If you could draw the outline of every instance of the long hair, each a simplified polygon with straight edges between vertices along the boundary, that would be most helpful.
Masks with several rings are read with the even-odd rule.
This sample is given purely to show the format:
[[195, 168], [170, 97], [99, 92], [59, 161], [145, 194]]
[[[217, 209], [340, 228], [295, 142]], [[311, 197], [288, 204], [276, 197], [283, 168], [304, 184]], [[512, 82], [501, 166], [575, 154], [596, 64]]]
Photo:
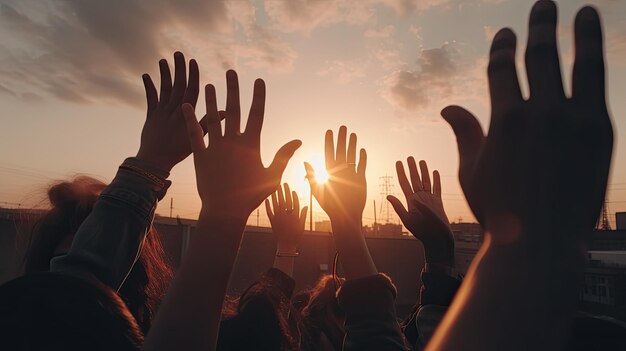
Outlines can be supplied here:
[[[50, 270], [50, 261], [55, 255], [67, 253], [58, 249], [65, 243], [72, 240], [79, 227], [91, 212], [101, 192], [106, 188], [106, 184], [96, 179], [85, 176], [78, 176], [73, 179], [53, 184], [48, 190], [47, 194], [51, 207], [34, 225], [30, 244], [25, 260], [25, 273], [45, 271]], [[155, 229], [151, 227], [144, 242], [140, 256], [120, 290], [119, 293], [145, 334], [148, 330], [152, 319], [158, 307], [168, 288], [173, 276], [173, 271], [167, 262], [161, 241]]]
[[345, 314], [339, 305], [336, 296], [338, 285], [342, 283], [346, 279], [338, 278], [334, 275], [324, 275], [319, 279], [318, 284], [309, 291], [309, 297], [307, 305], [302, 309], [301, 320], [305, 336], [305, 341], [302, 349], [311, 350], [321, 349], [322, 338], [325, 337], [333, 346], [335, 350], [341, 350], [345, 332], [343, 327], [345, 318]]
[[69, 275], [47, 272], [41, 272], [22, 276], [7, 283], [0, 287], [0, 348], [8, 350], [108, 350], [137, 351], [141, 349], [144, 338], [135, 320], [124, 303], [116, 293], [108, 287], [96, 281], [90, 281]]

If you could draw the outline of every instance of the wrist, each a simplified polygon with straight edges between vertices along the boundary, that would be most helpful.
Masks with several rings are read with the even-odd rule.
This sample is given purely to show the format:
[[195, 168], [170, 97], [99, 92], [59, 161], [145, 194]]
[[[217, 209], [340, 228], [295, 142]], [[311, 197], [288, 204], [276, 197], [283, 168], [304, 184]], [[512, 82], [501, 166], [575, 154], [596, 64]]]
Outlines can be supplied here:
[[362, 220], [360, 215], [356, 216], [334, 217], [336, 218], [330, 217], [331, 225], [333, 232], [350, 230], [351, 231], [358, 229], [359, 233], [362, 229]]
[[140, 149], [135, 157], [135, 158], [150, 167], [169, 173], [174, 166], [168, 163], [163, 161], [160, 156], [151, 156]]
[[208, 220], [212, 222], [216, 222], [241, 223], [245, 226], [250, 215], [250, 213], [239, 211], [231, 211], [211, 206], [207, 206], [203, 204], [201, 209], [200, 216], [204, 216]]
[[296, 253], [298, 252], [298, 248], [297, 245], [293, 244], [288, 244], [278, 243], [277, 248], [277, 255], [278, 253], [285, 254], [291, 254]]

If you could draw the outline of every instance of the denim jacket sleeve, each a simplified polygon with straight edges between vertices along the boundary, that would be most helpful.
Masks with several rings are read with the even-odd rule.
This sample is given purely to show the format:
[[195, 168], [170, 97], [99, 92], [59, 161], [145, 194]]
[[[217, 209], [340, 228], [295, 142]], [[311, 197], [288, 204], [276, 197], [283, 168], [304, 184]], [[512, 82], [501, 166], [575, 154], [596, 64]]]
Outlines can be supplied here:
[[145, 236], [151, 225], [158, 200], [163, 197], [171, 182], [165, 180], [170, 174], [150, 167], [135, 158], [127, 158], [123, 164], [150, 173], [163, 179], [163, 185], [159, 185], [137, 172], [121, 166], [112, 182], [101, 194], [90, 214], [81, 225], [75, 235], [69, 253], [51, 260], [50, 271], [66, 273], [90, 279], [96, 279], [117, 291], [123, 283], [139, 255]]

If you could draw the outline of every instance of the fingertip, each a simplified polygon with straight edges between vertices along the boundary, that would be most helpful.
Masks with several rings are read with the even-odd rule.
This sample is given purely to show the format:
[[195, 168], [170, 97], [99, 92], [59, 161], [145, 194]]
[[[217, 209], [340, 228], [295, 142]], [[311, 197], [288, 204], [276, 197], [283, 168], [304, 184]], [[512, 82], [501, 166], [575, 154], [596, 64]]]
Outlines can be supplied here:
[[493, 39], [490, 51], [492, 53], [502, 50], [515, 51], [517, 43], [517, 39], [515, 34], [513, 30], [509, 28], [501, 28], [496, 34]]
[[231, 69], [230, 69], [226, 71], [226, 78], [229, 79], [237, 79], [237, 74], [235, 70]]

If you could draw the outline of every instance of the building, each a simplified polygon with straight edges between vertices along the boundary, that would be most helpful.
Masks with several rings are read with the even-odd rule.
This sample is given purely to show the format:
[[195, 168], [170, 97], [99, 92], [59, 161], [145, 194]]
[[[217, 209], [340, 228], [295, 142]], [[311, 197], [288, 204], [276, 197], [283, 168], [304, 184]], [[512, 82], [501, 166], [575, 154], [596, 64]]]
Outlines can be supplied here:
[[480, 224], [476, 223], [452, 223], [451, 226], [452, 231], [455, 241], [455, 254], [456, 268], [459, 273], [465, 274], [471, 263], [477, 253], [483, 242], [483, 230]]
[[626, 251], [589, 251], [589, 264], [585, 272], [579, 300], [580, 309], [592, 314], [610, 316], [626, 322]]

